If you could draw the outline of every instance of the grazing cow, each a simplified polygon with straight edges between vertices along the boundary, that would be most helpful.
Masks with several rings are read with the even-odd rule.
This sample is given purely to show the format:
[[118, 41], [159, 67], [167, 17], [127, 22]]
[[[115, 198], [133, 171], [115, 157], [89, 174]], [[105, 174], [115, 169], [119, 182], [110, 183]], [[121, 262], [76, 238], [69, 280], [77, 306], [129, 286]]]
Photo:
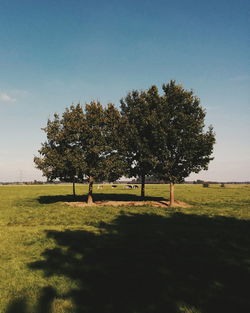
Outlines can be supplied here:
[[118, 186], [116, 185], [112, 185], [112, 188], [116, 188]]
[[133, 187], [134, 189], [139, 188], [138, 185], [133, 185]]
[[97, 189], [103, 189], [103, 185], [99, 185], [98, 184]]

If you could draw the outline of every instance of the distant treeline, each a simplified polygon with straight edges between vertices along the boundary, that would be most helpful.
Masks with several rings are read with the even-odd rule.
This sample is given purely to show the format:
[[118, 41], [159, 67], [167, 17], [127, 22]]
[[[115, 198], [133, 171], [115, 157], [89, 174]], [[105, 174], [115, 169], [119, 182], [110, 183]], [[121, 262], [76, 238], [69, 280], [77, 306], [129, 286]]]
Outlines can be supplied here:
[[185, 181], [185, 184], [202, 184], [206, 183], [211, 184], [250, 184], [250, 181], [242, 182], [238, 182], [232, 181], [234, 182], [228, 181], [209, 181], [198, 180], [194, 181]]
[[[15, 182], [0, 182], [0, 185], [45, 185], [43, 184], [49, 185], [66, 184], [70, 184], [69, 182], [57, 181], [49, 182], [39, 181], [35, 180], [35, 181]], [[207, 181], [198, 180], [194, 181], [185, 181], [179, 184], [202, 184], [206, 183], [211, 184], [250, 184], [250, 181], [240, 182], [234, 182], [228, 181], [230, 182], [224, 181]], [[113, 182], [113, 184], [129, 184], [133, 183], [140, 184], [140, 179], [135, 179], [131, 180], [126, 180]], [[145, 184], [167, 184], [167, 182], [156, 180], [145, 180]], [[109, 182], [96, 182], [96, 184], [109, 184]], [[88, 184], [88, 183], [87, 179], [84, 183], [83, 181], [82, 184]]]

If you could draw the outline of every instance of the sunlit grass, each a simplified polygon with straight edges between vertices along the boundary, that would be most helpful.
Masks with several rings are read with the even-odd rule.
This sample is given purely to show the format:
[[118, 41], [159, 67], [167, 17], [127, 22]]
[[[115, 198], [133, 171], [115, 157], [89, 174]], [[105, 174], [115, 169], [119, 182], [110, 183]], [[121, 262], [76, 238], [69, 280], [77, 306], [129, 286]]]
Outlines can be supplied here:
[[[178, 231], [184, 241], [180, 242], [178, 237], [164, 236], [164, 242], [169, 248], [177, 244], [176, 250], [186, 241], [186, 245], [193, 247], [188, 253], [192, 254], [192, 260], [182, 250], [181, 255], [190, 262], [196, 264], [196, 253], [199, 249], [199, 243], [194, 239], [207, 233], [208, 241], [203, 244], [214, 246], [216, 251], [226, 256], [227, 262], [237, 263], [237, 268], [250, 267], [249, 252], [249, 241], [243, 231], [250, 218], [250, 185], [228, 185], [224, 188], [219, 185], [212, 185], [208, 188], [204, 188], [200, 185], [179, 185], [175, 187], [176, 199], [191, 204], [192, 208], [157, 208], [148, 206], [140, 207], [74, 207], [65, 205], [63, 201], [73, 201], [71, 194], [73, 188], [69, 185], [44, 185], [40, 186], [0, 186], [0, 312], [17, 313], [41, 312], [46, 309], [48, 313], [89, 312], [97, 312], [95, 306], [80, 309], [80, 300], [70, 295], [73, 290], [83, 290], [83, 279], [78, 280], [67, 274], [67, 270], [59, 272], [55, 271], [47, 276], [43, 267], [35, 269], [31, 266], [47, 257], [43, 253], [59, 247], [67, 255], [71, 245], [70, 241], [63, 247], [47, 232], [57, 232], [67, 234], [68, 230], [75, 233], [77, 238], [82, 238], [83, 234], [91, 234], [102, 237], [103, 233], [118, 234], [116, 238], [108, 234], [108, 247], [120, 238], [118, 233], [124, 233], [120, 219], [124, 216], [132, 217], [126, 221], [128, 230], [133, 224], [140, 223], [133, 231], [145, 232], [139, 242], [148, 236], [147, 231], [151, 226], [143, 226], [144, 220], [136, 219], [132, 216], [152, 216], [152, 220], [156, 228], [151, 229], [152, 250], [155, 245], [161, 245], [161, 233], [165, 234], [165, 220], [167, 225], [176, 225], [173, 231]], [[182, 296], [187, 294], [178, 285], [174, 291], [174, 283], [169, 292], [165, 289], [167, 305], [175, 303], [176, 307], [172, 312], [196, 312], [205, 313], [209, 312], [207, 306], [201, 304], [206, 300], [204, 294], [200, 295], [202, 301], [190, 294], [190, 299], [179, 298], [174, 292], [179, 291]], [[94, 191], [97, 199], [127, 199], [135, 197], [139, 198], [140, 190], [127, 190], [121, 185], [114, 189], [109, 185], [105, 185], [103, 189], [99, 190], [95, 187]], [[168, 185], [146, 185], [146, 193], [148, 197], [156, 197], [168, 199]], [[153, 304], [148, 303], [148, 309], [142, 306], [143, 301], [139, 297], [137, 302], [129, 304], [127, 313], [160, 312], [159, 305], [154, 308]], [[84, 201], [88, 186], [78, 184], [77, 189], [77, 201]], [[84, 243], [78, 242], [79, 248], [74, 256], [74, 261], [83, 258], [88, 251], [82, 250]], [[246, 300], [244, 295], [235, 294], [235, 303], [242, 302], [246, 305]], [[104, 305], [111, 305], [108, 300], [98, 299], [100, 295], [98, 289], [96, 296], [96, 301], [100, 301]], [[211, 286], [211, 301], [213, 301], [213, 288], [221, 290], [220, 280], [217, 285]], [[148, 254], [149, 260], [151, 251], [139, 250], [134, 251], [137, 260], [136, 253]], [[183, 218], [171, 221], [173, 214], [180, 214]], [[118, 224], [119, 228], [110, 230], [106, 225]], [[131, 253], [127, 245], [129, 241], [125, 240], [123, 249]], [[225, 245], [216, 242], [217, 238], [224, 238]], [[213, 219], [219, 217], [228, 219], [221, 222]], [[172, 282], [174, 275], [169, 272], [167, 276]], [[104, 308], [102, 312], [113, 312], [111, 308]], [[193, 216], [205, 217], [197, 222]], [[232, 222], [232, 235], [229, 226], [227, 220]], [[194, 286], [201, 277], [194, 277]], [[94, 249], [100, 250], [99, 241]], [[153, 217], [162, 217], [163, 221], [155, 219]], [[122, 266], [118, 259], [117, 267]], [[188, 223], [184, 216], [191, 219]], [[156, 230], [159, 222], [159, 234]], [[160, 261], [160, 253], [157, 249], [158, 257]], [[200, 226], [204, 221], [204, 229]], [[88, 265], [85, 260], [84, 269]], [[222, 309], [218, 303], [218, 311]], [[222, 283], [227, 281], [221, 278]], [[106, 287], [109, 289], [109, 280]], [[193, 273], [189, 278], [191, 282]], [[149, 225], [147, 220], [144, 225]], [[121, 279], [126, 279], [122, 274]], [[216, 235], [213, 235], [212, 227]], [[138, 236], [136, 232], [132, 236]], [[95, 265], [100, 267], [102, 263]], [[208, 278], [201, 276], [203, 280]], [[128, 232], [126, 239], [130, 236]], [[159, 288], [159, 292], [164, 290]], [[114, 308], [116, 304], [114, 299]]]

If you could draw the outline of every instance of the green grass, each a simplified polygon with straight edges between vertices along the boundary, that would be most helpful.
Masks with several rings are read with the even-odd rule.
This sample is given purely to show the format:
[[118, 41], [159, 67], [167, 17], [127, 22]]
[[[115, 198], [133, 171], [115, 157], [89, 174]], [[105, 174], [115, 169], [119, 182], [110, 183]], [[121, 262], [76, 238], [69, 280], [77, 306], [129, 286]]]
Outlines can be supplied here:
[[[72, 207], [62, 203], [66, 201], [76, 201], [71, 197], [71, 185], [44, 186], [0, 186], [0, 313], [11, 313], [146, 313], [171, 312], [175, 313], [246, 312], [250, 310], [249, 290], [250, 272], [250, 185], [226, 185], [225, 189], [217, 185], [210, 185], [209, 189], [198, 185], [176, 185], [176, 199], [192, 204], [192, 208], [155, 208], [150, 206], [136, 207]], [[119, 186], [116, 190], [107, 185], [101, 190], [95, 190], [95, 200], [139, 200], [139, 190], [127, 190]], [[168, 199], [168, 185], [146, 185], [146, 193], [149, 199]], [[77, 185], [77, 201], [83, 200], [88, 186]]]

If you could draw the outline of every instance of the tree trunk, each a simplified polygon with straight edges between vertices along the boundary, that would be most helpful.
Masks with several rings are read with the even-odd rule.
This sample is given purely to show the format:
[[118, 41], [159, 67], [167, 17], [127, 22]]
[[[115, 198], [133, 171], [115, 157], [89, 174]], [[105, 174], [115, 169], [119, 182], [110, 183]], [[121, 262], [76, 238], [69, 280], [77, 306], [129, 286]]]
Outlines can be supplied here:
[[93, 184], [94, 180], [92, 176], [90, 176], [89, 179], [89, 188], [87, 202], [88, 204], [92, 204], [93, 202], [93, 195], [92, 197], [93, 191]]
[[170, 202], [169, 206], [172, 207], [174, 204], [174, 183], [170, 183]]
[[141, 197], [144, 198], [145, 196], [145, 175], [141, 175]]
[[75, 198], [76, 195], [75, 190], [75, 179], [73, 179], [73, 197]]

